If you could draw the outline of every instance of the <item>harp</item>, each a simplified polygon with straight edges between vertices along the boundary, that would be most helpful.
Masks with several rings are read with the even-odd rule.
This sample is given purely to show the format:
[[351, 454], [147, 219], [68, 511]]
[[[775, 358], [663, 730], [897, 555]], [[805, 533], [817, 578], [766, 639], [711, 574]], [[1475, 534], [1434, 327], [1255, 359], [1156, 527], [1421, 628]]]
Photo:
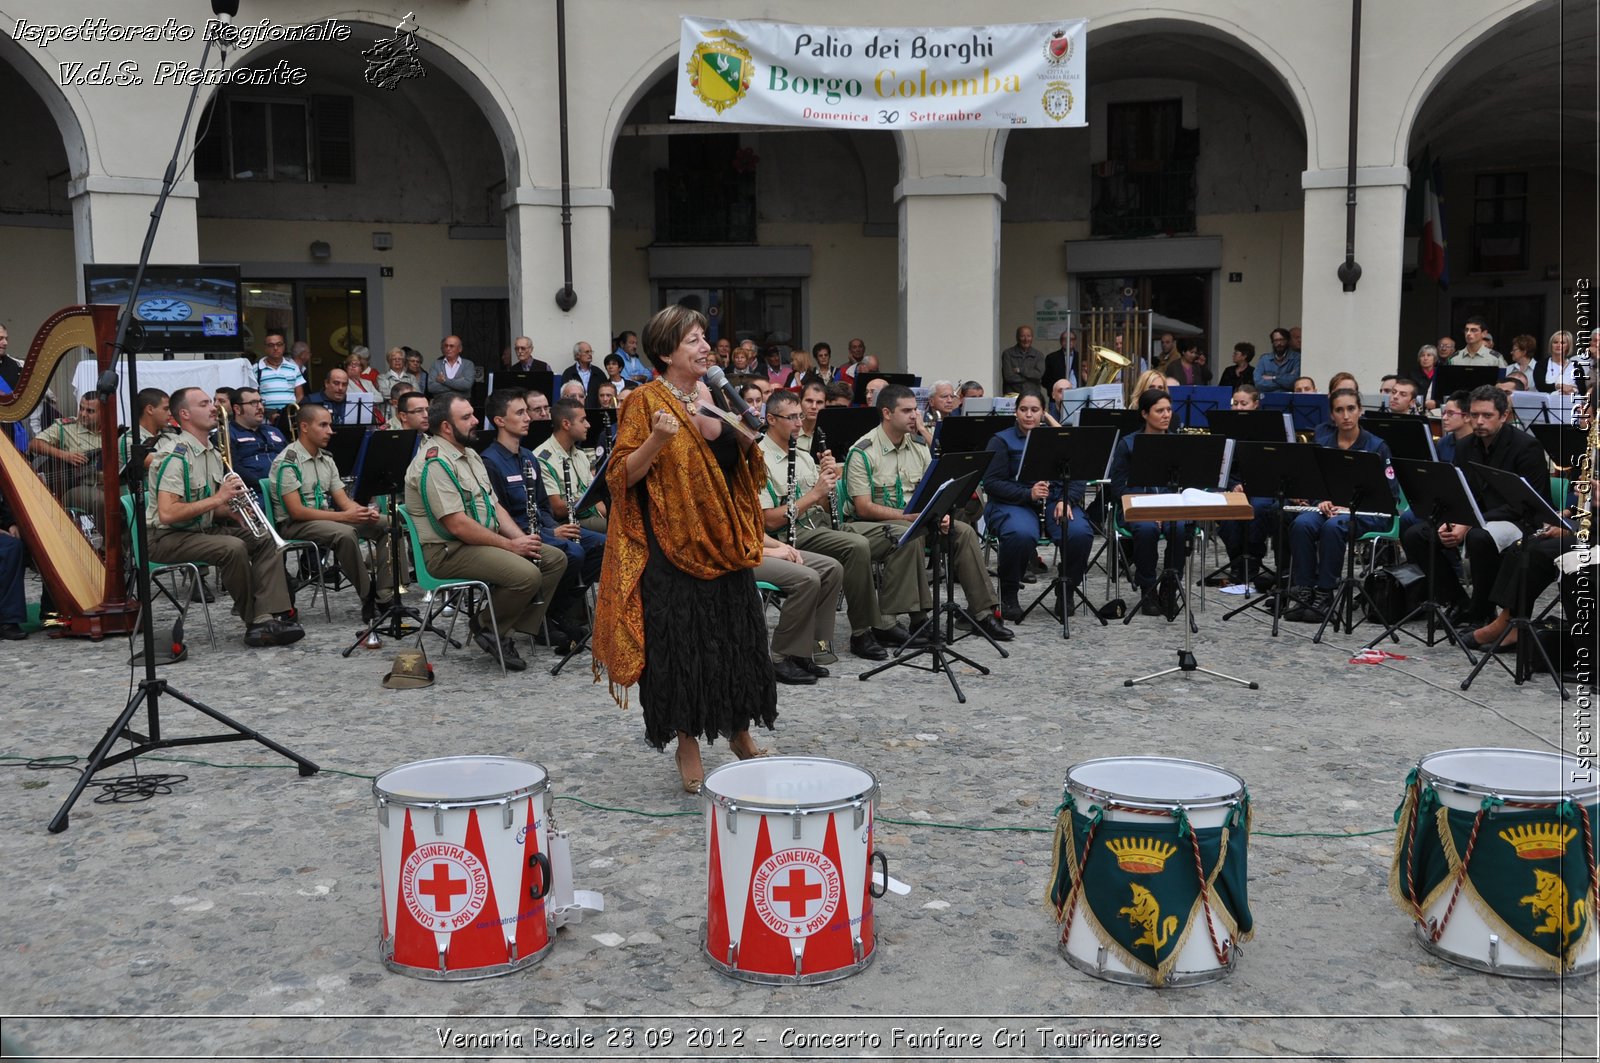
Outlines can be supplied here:
[[91, 543], [66, 503], [60, 469], [46, 469], [43, 478], [13, 440], [12, 426], [29, 421], [52, 397], [58, 408], [64, 399], [77, 412], [73, 376], [85, 362], [95, 366], [95, 376], [113, 365], [118, 309], [112, 305], [70, 306], [51, 315], [36, 333], [13, 393], [0, 398], [0, 484], [66, 633], [98, 639], [134, 629], [139, 605], [126, 597], [115, 401], [100, 403], [97, 450], [71, 472], [73, 502], [99, 513], [104, 555]]

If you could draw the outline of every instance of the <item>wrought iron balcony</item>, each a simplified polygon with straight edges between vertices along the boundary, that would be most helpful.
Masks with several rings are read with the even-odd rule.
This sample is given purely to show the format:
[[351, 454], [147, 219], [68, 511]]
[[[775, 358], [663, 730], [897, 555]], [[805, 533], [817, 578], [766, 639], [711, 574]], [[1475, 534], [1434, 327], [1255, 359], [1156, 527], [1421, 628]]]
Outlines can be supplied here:
[[1195, 231], [1195, 176], [1193, 160], [1178, 160], [1160, 164], [1107, 162], [1091, 165], [1091, 233], [1095, 236], [1145, 236], [1165, 234], [1190, 233]]
[[756, 174], [657, 170], [655, 174], [655, 243], [719, 244], [748, 244], [757, 242]]

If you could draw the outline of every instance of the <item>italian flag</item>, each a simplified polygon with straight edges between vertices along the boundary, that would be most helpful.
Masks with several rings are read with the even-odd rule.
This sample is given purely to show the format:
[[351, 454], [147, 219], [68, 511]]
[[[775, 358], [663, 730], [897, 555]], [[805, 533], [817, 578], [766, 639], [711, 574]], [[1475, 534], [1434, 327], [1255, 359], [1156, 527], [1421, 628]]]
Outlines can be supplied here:
[[1419, 252], [1421, 269], [1445, 288], [1449, 282], [1443, 214], [1442, 175], [1438, 158], [1425, 155], [1422, 169], [1426, 180], [1423, 204], [1423, 223]]

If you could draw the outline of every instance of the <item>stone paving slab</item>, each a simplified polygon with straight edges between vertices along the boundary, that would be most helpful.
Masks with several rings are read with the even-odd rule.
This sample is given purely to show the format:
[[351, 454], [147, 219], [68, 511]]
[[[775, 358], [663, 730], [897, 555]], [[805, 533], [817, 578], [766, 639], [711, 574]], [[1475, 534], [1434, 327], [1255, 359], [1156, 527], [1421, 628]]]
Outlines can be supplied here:
[[[776, 752], [837, 757], [871, 768], [882, 780], [876, 839], [912, 893], [877, 902], [877, 962], [831, 986], [770, 988], [729, 981], [707, 967], [696, 942], [705, 901], [704, 828], [696, 800], [680, 792], [671, 758], [647, 748], [637, 712], [620, 712], [582, 666], [551, 679], [547, 666], [505, 679], [475, 648], [442, 655], [429, 639], [439, 682], [425, 691], [384, 690], [390, 650], [338, 657], [358, 624], [347, 591], [331, 625], [312, 615], [305, 641], [284, 649], [248, 651], [219, 609], [223, 645], [161, 672], [172, 683], [330, 769], [309, 779], [255, 744], [199, 747], [197, 757], [233, 768], [142, 760], [140, 771], [187, 774], [168, 794], [140, 804], [93, 804], [91, 786], [60, 836], [44, 829], [74, 779], [71, 771], [0, 770], [7, 840], [0, 980], [7, 1042], [44, 1055], [631, 1056], [1004, 1058], [1030, 1055], [1596, 1057], [1596, 979], [1549, 982], [1492, 977], [1442, 963], [1419, 948], [1386, 892], [1393, 812], [1406, 773], [1422, 753], [1458, 746], [1570, 747], [1575, 740], [1548, 683], [1517, 686], [1493, 671], [1462, 696], [1459, 651], [1405, 644], [1409, 660], [1372, 667], [1345, 663], [1370, 627], [1316, 647], [1302, 625], [1273, 640], [1263, 620], [1221, 621], [1217, 597], [1198, 614], [1200, 664], [1261, 681], [1259, 692], [1197, 676], [1126, 689], [1121, 680], [1169, 665], [1182, 628], [1147, 618], [1103, 629], [1080, 615], [1070, 641], [1037, 615], [1021, 626], [1009, 660], [970, 640], [962, 645], [994, 673], [958, 676], [970, 700], [959, 706], [944, 677], [898, 669], [863, 684], [849, 656], [817, 688], [781, 688]], [[1086, 758], [1150, 753], [1212, 761], [1245, 777], [1256, 805], [1249, 894], [1258, 930], [1228, 980], [1160, 991], [1100, 982], [1066, 966], [1042, 900], [1051, 866], [1050, 829], [1067, 767]], [[563, 931], [544, 962], [510, 977], [445, 985], [389, 974], [377, 960], [377, 824], [367, 776], [406, 761], [464, 753], [497, 753], [541, 762], [552, 775], [557, 824], [571, 831], [577, 887], [604, 892], [607, 911]], [[124, 644], [45, 640], [0, 644], [7, 722], [0, 753], [84, 756], [124, 703], [130, 679]], [[168, 736], [212, 731], [196, 714], [168, 701], [161, 722]], [[1159, 1035], [1159, 1044], [1115, 1041], [1113, 1035]], [[707, 752], [707, 769], [732, 758], [725, 747]]]

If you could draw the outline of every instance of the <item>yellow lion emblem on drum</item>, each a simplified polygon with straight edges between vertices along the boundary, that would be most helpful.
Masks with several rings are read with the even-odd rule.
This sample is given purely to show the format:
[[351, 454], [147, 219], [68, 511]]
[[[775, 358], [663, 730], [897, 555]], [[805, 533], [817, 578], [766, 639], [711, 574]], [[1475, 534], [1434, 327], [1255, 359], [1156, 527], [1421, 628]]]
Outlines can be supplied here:
[[1119, 909], [1119, 914], [1128, 917], [1131, 923], [1144, 929], [1144, 934], [1133, 942], [1133, 946], [1148, 945], [1157, 953], [1165, 945], [1177, 928], [1179, 920], [1176, 916], [1168, 916], [1163, 923], [1161, 918], [1159, 904], [1153, 894], [1147, 888], [1131, 882], [1133, 903]]
[[1567, 909], [1567, 891], [1564, 883], [1558, 875], [1541, 869], [1534, 869], [1536, 880], [1536, 892], [1520, 899], [1519, 904], [1530, 905], [1535, 916], [1543, 913], [1546, 917], [1544, 923], [1534, 928], [1534, 934], [1559, 934], [1564, 948], [1569, 937], [1578, 930], [1589, 910], [1585, 897], [1571, 903], [1570, 920]]

